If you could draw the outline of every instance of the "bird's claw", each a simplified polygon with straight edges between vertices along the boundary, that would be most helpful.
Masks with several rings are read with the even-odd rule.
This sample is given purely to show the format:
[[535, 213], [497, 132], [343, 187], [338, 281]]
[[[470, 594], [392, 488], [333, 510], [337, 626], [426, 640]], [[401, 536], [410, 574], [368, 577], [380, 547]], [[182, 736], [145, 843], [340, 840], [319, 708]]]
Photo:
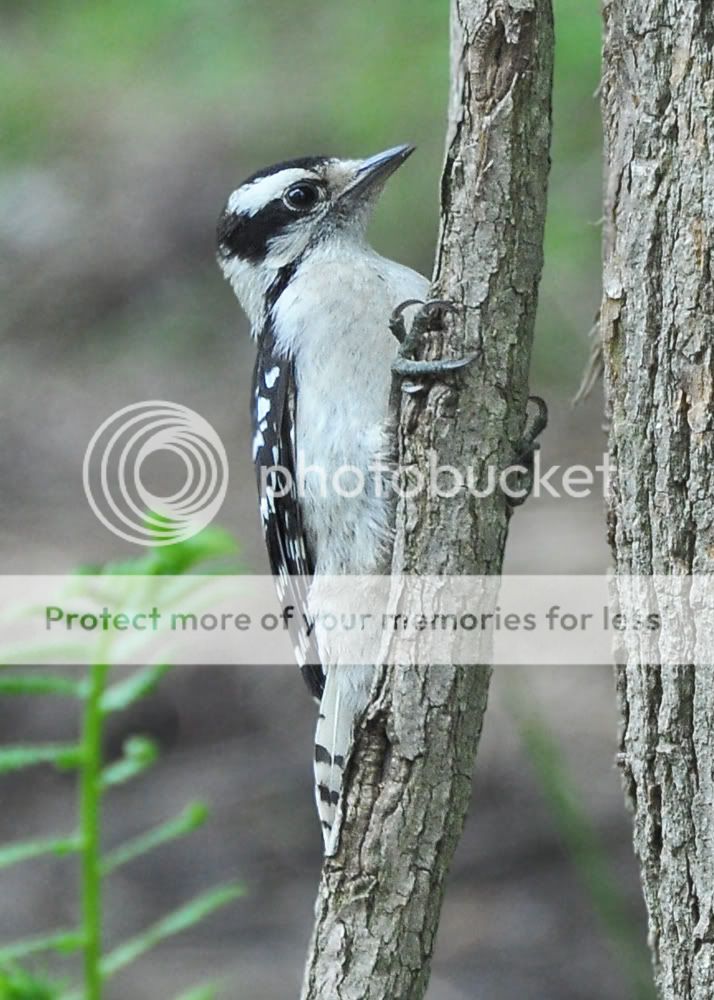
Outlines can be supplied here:
[[535, 452], [541, 447], [537, 439], [548, 424], [548, 406], [540, 396], [530, 395], [527, 400], [536, 404], [537, 412], [533, 418], [527, 421], [523, 436], [519, 442], [514, 463], [514, 470], [518, 475], [515, 489], [511, 486], [506, 493], [506, 497], [509, 507], [514, 508], [522, 505], [532, 492]]
[[413, 299], [407, 299], [398, 305], [393, 311], [389, 320], [389, 326], [390, 330], [401, 346], [407, 338], [407, 331], [404, 316], [404, 311], [411, 306], [420, 305], [424, 305], [423, 300]]
[[459, 371], [468, 366], [476, 360], [478, 354], [475, 352], [459, 358], [429, 361], [412, 359], [399, 355], [392, 364], [392, 372], [399, 377], [421, 377], [428, 376], [437, 378], [442, 375]]
[[[432, 300], [425, 302], [419, 300], [411, 299], [403, 302], [394, 310], [389, 322], [390, 329], [400, 345], [398, 354], [392, 365], [392, 373], [396, 378], [413, 380], [408, 383], [403, 383], [402, 388], [404, 392], [415, 393], [424, 388], [417, 380], [425, 378], [438, 378], [460, 371], [472, 363], [478, 357], [475, 352], [460, 358], [429, 360], [418, 360], [413, 357], [419, 342], [423, 335], [429, 331], [443, 329], [444, 317], [448, 314], [457, 314], [461, 311], [456, 304], [447, 300]], [[404, 319], [404, 313], [407, 308], [417, 305], [422, 306], [417, 312], [408, 331]]]
[[521, 441], [521, 454], [525, 455], [532, 452], [537, 439], [547, 426], [548, 422], [548, 407], [545, 401], [542, 397], [535, 395], [529, 395], [528, 402], [536, 405], [537, 411], [531, 422], [526, 424], [525, 432]]

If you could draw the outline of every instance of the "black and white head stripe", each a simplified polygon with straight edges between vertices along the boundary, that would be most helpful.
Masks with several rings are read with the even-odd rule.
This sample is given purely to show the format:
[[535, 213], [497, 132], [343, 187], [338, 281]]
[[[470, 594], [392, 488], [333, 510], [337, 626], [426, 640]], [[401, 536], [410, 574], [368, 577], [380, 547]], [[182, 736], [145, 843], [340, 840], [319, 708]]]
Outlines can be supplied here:
[[317, 155], [290, 159], [260, 169], [245, 179], [241, 184], [238, 190], [245, 188], [265, 179], [288, 170], [310, 171], [318, 174], [328, 163], [336, 161], [334, 157], [323, 155]]
[[[326, 165], [332, 161], [326, 157], [307, 157], [277, 164], [250, 176], [231, 196], [218, 222], [217, 238], [219, 253], [225, 257], [237, 257], [251, 263], [260, 262], [267, 254], [270, 243], [303, 218], [305, 209], [311, 210], [319, 207], [319, 202], [324, 200], [325, 189], [323, 172]], [[307, 186], [316, 194], [311, 204], [305, 199], [302, 207], [297, 201], [291, 203], [286, 193]]]
[[[314, 571], [314, 563], [305, 535], [296, 483], [295, 413], [296, 409], [296, 394], [293, 361], [276, 355], [271, 327], [269, 319], [262, 335], [254, 375], [252, 408], [253, 438], [253, 453], [260, 495], [260, 514], [270, 563], [281, 603], [295, 610], [288, 622], [297, 660], [309, 689], [316, 698], [321, 698], [325, 679], [315, 641], [313, 624], [307, 615], [307, 584]], [[286, 492], [282, 472], [271, 469], [274, 465], [290, 473], [290, 490]]]
[[274, 270], [301, 257], [308, 249], [340, 229], [364, 230], [373, 201], [388, 177], [412, 152], [413, 146], [401, 145], [361, 160], [340, 159], [322, 156], [308, 157], [281, 162], [253, 174], [231, 195], [219, 221], [217, 234], [219, 262], [234, 283], [241, 272], [245, 279], [245, 267], [266, 263]]

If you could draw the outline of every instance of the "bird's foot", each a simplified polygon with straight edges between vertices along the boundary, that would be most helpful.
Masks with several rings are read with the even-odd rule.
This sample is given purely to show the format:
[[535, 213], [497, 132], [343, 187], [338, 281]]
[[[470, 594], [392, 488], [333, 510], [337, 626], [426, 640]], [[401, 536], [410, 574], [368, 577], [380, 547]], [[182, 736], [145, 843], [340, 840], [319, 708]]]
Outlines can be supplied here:
[[[444, 300], [431, 300], [426, 302], [410, 299], [400, 304], [393, 312], [389, 322], [390, 329], [400, 345], [397, 357], [392, 365], [393, 376], [397, 379], [410, 379], [408, 383], [402, 382], [402, 391], [414, 393], [423, 389], [424, 385], [417, 381], [426, 378], [437, 379], [460, 371], [472, 363], [477, 357], [476, 353], [453, 359], [417, 360], [414, 356], [424, 334], [433, 331], [443, 330], [445, 317], [450, 313], [457, 314], [461, 311], [454, 303]], [[406, 309], [416, 305], [420, 306], [408, 330], [403, 316]]]
[[536, 405], [537, 412], [531, 417], [528, 416], [523, 436], [517, 448], [514, 462], [507, 477], [507, 488], [505, 492], [508, 505], [512, 508], [522, 505], [532, 492], [533, 484], [535, 453], [541, 447], [537, 439], [548, 424], [548, 408], [544, 400], [540, 396], [530, 395], [527, 401]]

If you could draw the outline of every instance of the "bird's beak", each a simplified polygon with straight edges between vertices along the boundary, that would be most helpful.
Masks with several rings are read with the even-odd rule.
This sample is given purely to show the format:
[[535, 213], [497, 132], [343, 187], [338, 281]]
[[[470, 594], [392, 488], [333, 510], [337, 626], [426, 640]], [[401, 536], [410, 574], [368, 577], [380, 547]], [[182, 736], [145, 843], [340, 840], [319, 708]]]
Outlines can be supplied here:
[[415, 150], [415, 146], [408, 144], [403, 144], [389, 149], [374, 155], [360, 162], [355, 172], [353, 179], [341, 193], [339, 200], [342, 204], [347, 203], [351, 205], [361, 200], [370, 192], [379, 191], [386, 180]]

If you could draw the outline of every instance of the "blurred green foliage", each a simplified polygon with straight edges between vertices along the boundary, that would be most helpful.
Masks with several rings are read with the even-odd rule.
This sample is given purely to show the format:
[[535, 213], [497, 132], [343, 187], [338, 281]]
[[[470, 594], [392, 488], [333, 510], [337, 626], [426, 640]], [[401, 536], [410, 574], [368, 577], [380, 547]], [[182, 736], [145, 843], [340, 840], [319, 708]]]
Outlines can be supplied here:
[[[154, 740], [136, 734], [125, 739], [121, 759], [107, 764], [104, 755], [104, 733], [108, 715], [124, 711], [151, 692], [170, 668], [165, 664], [152, 664], [134, 670], [122, 680], [113, 680], [110, 664], [123, 659], [115, 635], [107, 634], [98, 642], [98, 661], [88, 667], [81, 681], [50, 674], [39, 675], [35, 669], [19, 674], [6, 672], [0, 661], [0, 694], [76, 698], [80, 706], [80, 734], [74, 744], [0, 744], [0, 775], [44, 765], [76, 771], [76, 830], [72, 834], [0, 843], [0, 870], [48, 857], [76, 855], [79, 860], [78, 896], [80, 914], [77, 927], [52, 931], [0, 945], [0, 1000], [103, 1000], [105, 981], [170, 938], [188, 930], [245, 894], [242, 885], [228, 881], [195, 897], [106, 952], [104, 945], [106, 883], [117, 870], [201, 828], [208, 818], [208, 808], [201, 802], [190, 803], [178, 816], [142, 832], [107, 853], [103, 850], [104, 802], [108, 791], [143, 774], [157, 762], [158, 748]], [[126, 577], [126, 607], [146, 592], [140, 583], [147, 576], [158, 585], [194, 571], [214, 573], [216, 559], [233, 560], [238, 547], [229, 533], [210, 526], [189, 539], [162, 546], [169, 520], [147, 512], [146, 519], [158, 546], [142, 556], [97, 568], [97, 574]], [[16, 964], [53, 953], [63, 956], [82, 954], [82, 987], [65, 990], [59, 982], [43, 979]], [[204, 985], [182, 996], [181, 1000], [214, 1000], [214, 986]], [[37, 647], [37, 660], [42, 663], [42, 653]]]
[[[267, 0], [42, 0], [29, 4], [6, 0], [0, 13], [0, 165], [41, 164], [79, 156], [88, 165], [107, 140], [109, 126], [126, 130], [139, 143], [175, 131], [178, 150], [183, 130], [190, 126], [210, 132], [236, 166], [235, 180], [265, 162], [309, 152], [365, 153], [401, 141], [416, 141], [420, 154], [387, 191], [375, 224], [374, 239], [381, 250], [427, 272], [431, 266], [437, 219], [437, 183], [442, 154], [448, 78], [448, 0], [367, 0], [359, 4], [338, 4], [325, 0], [290, 3]], [[557, 51], [552, 185], [535, 368], [536, 381], [559, 385], [569, 394], [577, 381], [587, 352], [586, 337], [599, 301], [600, 129], [596, 93], [600, 58], [600, 14], [598, 0], [555, 0]], [[155, 329], [162, 317], [150, 318]]]
[[60, 987], [55, 983], [27, 972], [19, 968], [0, 970], [0, 1000], [58, 1000], [60, 993]]

